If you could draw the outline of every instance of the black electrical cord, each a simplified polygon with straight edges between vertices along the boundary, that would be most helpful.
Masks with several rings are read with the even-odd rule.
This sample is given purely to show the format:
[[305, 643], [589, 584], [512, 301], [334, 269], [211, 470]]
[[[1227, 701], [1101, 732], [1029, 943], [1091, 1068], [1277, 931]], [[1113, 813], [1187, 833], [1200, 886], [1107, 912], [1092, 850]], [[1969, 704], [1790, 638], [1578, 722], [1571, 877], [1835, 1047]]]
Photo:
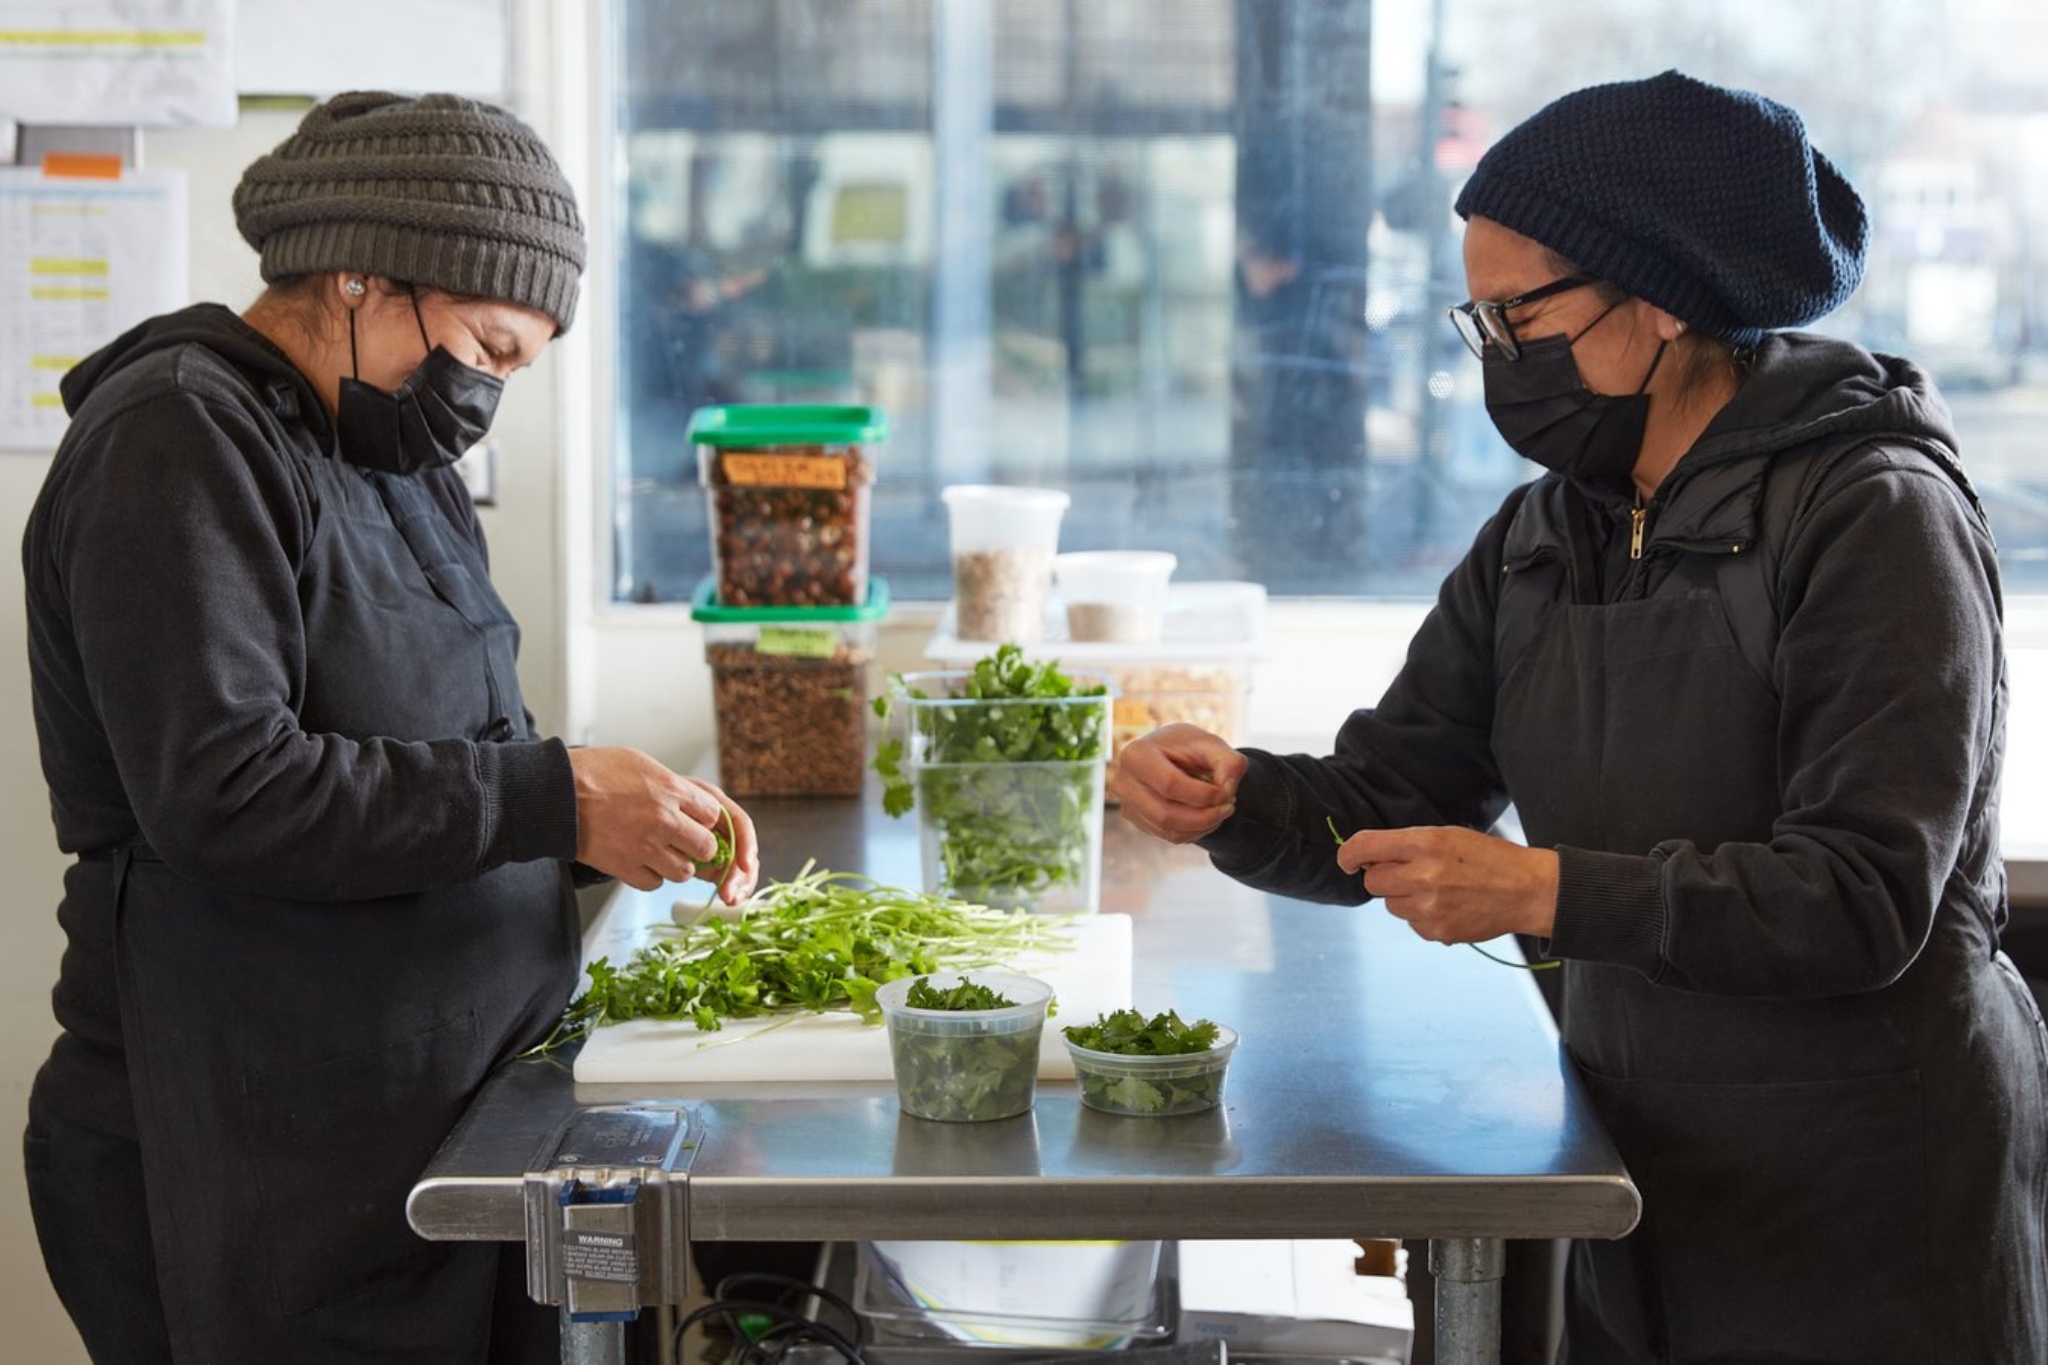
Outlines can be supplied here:
[[[732, 1365], [778, 1365], [789, 1350], [811, 1341], [828, 1347], [847, 1365], [866, 1365], [862, 1352], [863, 1324], [848, 1303], [829, 1291], [790, 1277], [760, 1272], [741, 1272], [721, 1279], [714, 1290], [714, 1299], [681, 1318], [674, 1331], [671, 1350], [680, 1363], [683, 1343], [689, 1328], [713, 1318], [722, 1318], [735, 1343]], [[853, 1326], [853, 1338], [778, 1301], [732, 1297], [736, 1286], [750, 1283], [767, 1285], [802, 1296], [814, 1296], [834, 1306]], [[742, 1314], [770, 1318], [774, 1324], [757, 1337], [750, 1337], [739, 1321]]]
[[781, 1290], [785, 1293], [799, 1297], [815, 1297], [839, 1311], [851, 1326], [850, 1336], [858, 1344], [865, 1345], [865, 1324], [850, 1304], [834, 1292], [819, 1285], [780, 1273], [761, 1271], [738, 1271], [721, 1278], [715, 1287], [714, 1296], [720, 1299], [732, 1297], [741, 1285], [759, 1285]]

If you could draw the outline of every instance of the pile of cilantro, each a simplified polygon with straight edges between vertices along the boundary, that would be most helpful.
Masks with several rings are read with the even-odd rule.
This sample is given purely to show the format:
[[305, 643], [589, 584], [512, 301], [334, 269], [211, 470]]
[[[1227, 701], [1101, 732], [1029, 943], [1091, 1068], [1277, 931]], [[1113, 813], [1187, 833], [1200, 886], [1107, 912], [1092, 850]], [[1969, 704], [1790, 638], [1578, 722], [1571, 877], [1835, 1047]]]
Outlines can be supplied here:
[[874, 993], [884, 981], [941, 970], [996, 965], [1029, 950], [1056, 948], [1071, 942], [1068, 919], [1000, 909], [876, 883], [864, 877], [806, 867], [794, 880], [767, 884], [728, 918], [707, 909], [687, 924], [657, 931], [661, 936], [618, 965], [601, 956], [587, 965], [588, 986], [566, 1009], [551, 1037], [534, 1051], [546, 1052], [608, 1023], [638, 1018], [689, 1020], [701, 1031], [718, 1031], [725, 1020], [834, 1011], [853, 1012], [871, 1024], [881, 1021]]
[[[1104, 684], [1079, 685], [1050, 661], [1031, 663], [1017, 645], [1007, 644], [975, 664], [951, 700], [1013, 703], [987, 706], [910, 706], [909, 726], [915, 783], [903, 773], [906, 742], [892, 735], [879, 742], [873, 766], [883, 780], [884, 811], [899, 818], [921, 803], [937, 836], [942, 888], [952, 894], [994, 905], [1029, 906], [1051, 889], [1085, 882], [1097, 820], [1096, 787], [1109, 744], [1109, 705], [1072, 705], [1075, 698], [1107, 698]], [[892, 692], [885, 690], [873, 706], [886, 725], [892, 713]], [[894, 687], [913, 699], [934, 700], [897, 677]]]

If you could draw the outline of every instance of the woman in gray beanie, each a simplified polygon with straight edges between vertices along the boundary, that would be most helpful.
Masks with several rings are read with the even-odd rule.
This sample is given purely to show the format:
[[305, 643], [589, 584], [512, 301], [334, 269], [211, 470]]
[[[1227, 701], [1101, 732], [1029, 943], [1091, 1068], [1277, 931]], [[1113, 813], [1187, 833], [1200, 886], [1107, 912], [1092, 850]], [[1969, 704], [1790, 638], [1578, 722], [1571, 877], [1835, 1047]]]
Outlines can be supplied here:
[[[61, 386], [72, 419], [25, 531], [24, 554], [34, 707], [58, 844], [74, 857], [59, 915], [69, 940], [53, 1002], [62, 1031], [33, 1088], [25, 1149], [32, 1207], [50, 1276], [96, 1361], [246, 1364], [555, 1359], [551, 1326], [491, 1334], [502, 1271], [496, 1246], [426, 1243], [405, 1224], [406, 1193], [492, 1067], [546, 1036], [576, 981], [579, 933], [571, 864], [646, 888], [699, 875], [728, 827], [736, 852], [706, 874], [729, 902], [750, 893], [758, 869], [751, 822], [722, 793], [626, 748], [571, 748], [535, 732], [514, 668], [519, 631], [491, 585], [481, 527], [453, 463], [486, 433], [504, 383], [573, 321], [585, 244], [571, 190], [540, 139], [506, 111], [461, 98], [358, 93], [333, 98], [245, 174], [233, 204], [269, 287], [243, 316], [210, 304], [147, 321], [72, 370]], [[502, 1282], [523, 1303], [520, 1257], [507, 1257]]]
[[[1170, 841], [1199, 841], [1222, 872], [1280, 893], [1344, 904], [1375, 897], [1428, 940], [1461, 944], [1513, 932], [1561, 966], [1563, 1042], [1643, 1196], [1642, 1223], [1626, 1240], [1575, 1245], [1567, 1281], [1566, 1353], [1581, 1363], [2047, 1361], [2048, 1041], [2031, 995], [1997, 945], [2007, 914], [1997, 820], [2006, 694], [1996, 553], [1940, 395], [1913, 363], [1798, 330], [1842, 303], [1859, 282], [1868, 230], [1861, 200], [1782, 104], [1671, 73], [1565, 95], [1501, 138], [1459, 195], [1470, 296], [1451, 318], [1481, 361], [1488, 409], [1505, 441], [1543, 471], [1510, 494], [1448, 579], [1386, 696], [1347, 721], [1327, 758], [1236, 750], [1192, 727], [1172, 726], [1126, 748], [1112, 787], [1126, 819]], [[1511, 801], [1528, 846], [1486, 834]], [[1331, 858], [1330, 824], [1354, 833]]]

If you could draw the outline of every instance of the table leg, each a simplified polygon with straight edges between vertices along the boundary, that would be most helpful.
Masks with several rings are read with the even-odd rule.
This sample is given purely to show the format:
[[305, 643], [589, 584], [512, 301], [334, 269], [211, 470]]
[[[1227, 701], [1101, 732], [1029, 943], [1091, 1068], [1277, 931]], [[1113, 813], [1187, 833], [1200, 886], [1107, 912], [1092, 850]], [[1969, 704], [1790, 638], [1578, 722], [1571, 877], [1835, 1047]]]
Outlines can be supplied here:
[[561, 1360], [564, 1365], [624, 1365], [627, 1360], [625, 1326], [619, 1322], [574, 1322], [565, 1308], [561, 1316]]
[[1505, 1242], [1496, 1238], [1451, 1238], [1430, 1241], [1430, 1268], [1435, 1284], [1436, 1362], [1440, 1365], [1498, 1365], [1500, 1346], [1500, 1293], [1505, 1261]]

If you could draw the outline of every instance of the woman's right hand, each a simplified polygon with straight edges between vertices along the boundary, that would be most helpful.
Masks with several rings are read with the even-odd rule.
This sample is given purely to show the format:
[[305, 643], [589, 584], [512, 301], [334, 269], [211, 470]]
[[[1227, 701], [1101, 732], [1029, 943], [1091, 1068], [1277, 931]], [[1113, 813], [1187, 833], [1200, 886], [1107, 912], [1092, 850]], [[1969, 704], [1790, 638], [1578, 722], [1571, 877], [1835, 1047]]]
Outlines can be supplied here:
[[1118, 756], [1116, 773], [1108, 785], [1109, 796], [1118, 802], [1123, 818], [1143, 831], [1173, 843], [1187, 843], [1213, 831], [1233, 813], [1236, 791], [1248, 764], [1244, 756], [1219, 737], [1192, 725], [1176, 723], [1159, 728], [1127, 744]]
[[[758, 864], [751, 821], [715, 788], [681, 776], [641, 751], [623, 747], [570, 748], [577, 803], [577, 861], [641, 890], [656, 890], [664, 880], [682, 882], [701, 875], [717, 879], [727, 901], [742, 898], [752, 890]], [[732, 848], [731, 864], [699, 870], [717, 856], [717, 835], [730, 821]]]

